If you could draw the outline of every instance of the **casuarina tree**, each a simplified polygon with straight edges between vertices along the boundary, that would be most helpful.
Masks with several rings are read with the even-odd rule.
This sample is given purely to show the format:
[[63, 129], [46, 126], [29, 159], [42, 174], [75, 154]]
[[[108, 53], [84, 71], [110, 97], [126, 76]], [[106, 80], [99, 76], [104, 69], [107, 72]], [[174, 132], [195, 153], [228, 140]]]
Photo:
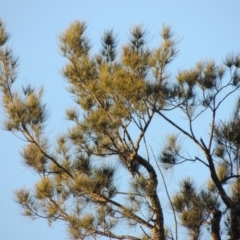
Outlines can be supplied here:
[[[113, 30], [103, 32], [100, 53], [91, 53], [91, 44], [86, 32], [86, 23], [77, 21], [73, 23], [60, 35], [59, 44], [62, 54], [67, 60], [61, 72], [69, 85], [68, 89], [74, 100], [73, 107], [66, 110], [66, 118], [72, 122], [71, 127], [60, 133], [54, 141], [49, 139], [45, 129], [48, 124], [48, 112], [42, 99], [43, 88], [38, 89], [28, 85], [16, 91], [12, 87], [17, 79], [18, 60], [6, 45], [9, 36], [2, 21], [0, 24], [0, 82], [3, 104], [6, 115], [5, 129], [11, 132], [20, 134], [25, 143], [21, 153], [24, 163], [38, 174], [39, 180], [31, 190], [21, 188], [15, 192], [15, 196], [25, 215], [32, 218], [46, 218], [50, 223], [61, 220], [66, 223], [71, 239], [96, 239], [100, 237], [111, 239], [129, 239], [133, 240], [148, 239], [160, 240], [181, 238], [182, 228], [186, 228], [189, 239], [200, 239], [203, 235], [215, 240], [226, 239], [226, 235], [232, 240], [238, 239], [240, 235], [240, 183], [239, 179], [240, 143], [240, 120], [239, 116], [240, 100], [236, 96], [240, 87], [240, 57], [236, 55], [228, 55], [222, 64], [206, 60], [195, 64], [191, 69], [181, 70], [174, 77], [169, 64], [177, 57], [177, 42], [170, 27], [164, 25], [161, 33], [162, 43], [154, 49], [148, 45], [146, 30], [141, 26], [135, 26], [131, 28], [128, 42], [119, 49], [116, 35]], [[165, 174], [167, 169], [188, 163], [203, 164], [205, 170], [203, 184], [198, 184], [199, 179], [186, 176], [174, 190], [169, 188]], [[153, 122], [159, 121], [159, 139], [162, 123], [166, 122], [173, 133], [158, 141], [164, 142], [163, 147], [151, 147], [151, 139], [147, 134]], [[228, 120], [221, 118], [220, 112], [224, 103], [232, 96], [236, 97], [236, 103]], [[162, 200], [163, 196], [168, 196], [169, 206], [166, 212]], [[172, 217], [174, 224], [168, 227], [164, 220]], [[185, 140], [189, 140], [191, 147], [183, 149], [182, 145]], [[205, 133], [198, 131], [198, 122], [204, 125]], [[197, 154], [194, 149], [199, 149], [203, 154]]]

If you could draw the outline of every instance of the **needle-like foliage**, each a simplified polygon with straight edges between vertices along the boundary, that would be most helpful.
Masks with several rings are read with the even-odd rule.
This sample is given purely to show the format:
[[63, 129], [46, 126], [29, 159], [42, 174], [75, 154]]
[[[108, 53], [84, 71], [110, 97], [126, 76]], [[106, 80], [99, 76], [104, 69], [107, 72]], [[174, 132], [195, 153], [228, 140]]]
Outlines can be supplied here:
[[[156, 48], [150, 48], [147, 42], [147, 32], [141, 25], [131, 28], [128, 42], [119, 49], [117, 36], [113, 30], [105, 31], [101, 40], [102, 46], [98, 54], [92, 54], [90, 41], [86, 33], [87, 25], [83, 22], [74, 22], [60, 36], [60, 49], [67, 62], [61, 71], [69, 85], [68, 89], [76, 103], [73, 107], [66, 110], [66, 118], [73, 123], [71, 128], [60, 134], [51, 145], [44, 129], [48, 122], [48, 113], [42, 99], [43, 95], [43, 88], [34, 88], [30, 85], [16, 91], [13, 88], [17, 75], [18, 60], [6, 45], [9, 36], [2, 21], [0, 21], [0, 85], [2, 92], [3, 105], [6, 113], [5, 126], [6, 130], [20, 134], [26, 143], [21, 153], [25, 165], [35, 171], [41, 177], [32, 190], [22, 189], [16, 191], [16, 200], [23, 209], [23, 214], [32, 218], [46, 218], [49, 223], [60, 220], [66, 222], [70, 236], [74, 239], [95, 239], [99, 237], [106, 237], [110, 239], [129, 239], [133, 240], [148, 239], [161, 240], [172, 239], [176, 240], [180, 238], [180, 226], [186, 227], [190, 239], [199, 240], [203, 234], [214, 240], [225, 239], [227, 231], [231, 240], [236, 240], [240, 236], [239, 167], [240, 126], [239, 117], [240, 100], [238, 100], [232, 118], [227, 121], [216, 117], [219, 110], [228, 97], [235, 94], [240, 89], [240, 56], [228, 55], [222, 65], [211, 61], [198, 62], [193, 68], [179, 71], [174, 80], [170, 74], [168, 65], [176, 58], [177, 52], [174, 36], [169, 26], [164, 26], [161, 33], [162, 43]], [[161, 168], [166, 169], [187, 163], [199, 163], [203, 165], [209, 178], [198, 184], [186, 177], [180, 185], [180, 189], [170, 190]], [[150, 139], [147, 133], [156, 115], [160, 125], [157, 130], [163, 130], [160, 123], [167, 122], [175, 132], [166, 137], [163, 149], [154, 149], [152, 158], [148, 151]], [[162, 178], [175, 221], [174, 228], [165, 224], [166, 212], [163, 205], [165, 193], [158, 183]], [[190, 140], [189, 148], [182, 150], [184, 139]], [[205, 135], [198, 129], [199, 119], [204, 126]], [[202, 155], [196, 154], [197, 148], [201, 150]], [[210, 234], [204, 226], [212, 228]], [[156, 152], [159, 156], [158, 163], [155, 157]], [[179, 113], [185, 116], [178, 119]], [[143, 154], [144, 146], [147, 153]], [[171, 199], [169, 192], [173, 192]]]

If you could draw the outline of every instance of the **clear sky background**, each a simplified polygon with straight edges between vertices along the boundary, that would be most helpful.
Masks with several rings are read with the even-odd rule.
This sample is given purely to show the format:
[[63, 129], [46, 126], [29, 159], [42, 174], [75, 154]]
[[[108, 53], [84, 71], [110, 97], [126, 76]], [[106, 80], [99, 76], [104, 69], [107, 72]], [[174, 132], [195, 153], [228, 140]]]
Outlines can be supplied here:
[[[50, 111], [50, 124], [47, 129], [50, 137], [54, 137], [63, 128], [67, 126], [64, 117], [64, 109], [71, 104], [71, 96], [65, 91], [66, 83], [60, 74], [60, 70], [64, 63], [64, 59], [62, 58], [58, 49], [58, 35], [75, 20], [84, 20], [89, 24], [88, 32], [93, 45], [93, 52], [99, 50], [99, 40], [104, 30], [113, 28], [118, 34], [120, 44], [128, 39], [128, 29], [135, 24], [143, 24], [149, 31], [149, 46], [156, 46], [160, 42], [159, 33], [163, 24], [170, 24], [175, 32], [177, 39], [181, 40], [179, 44], [179, 56], [172, 68], [176, 72], [180, 69], [187, 68], [194, 65], [196, 61], [211, 58], [219, 62], [223, 59], [226, 54], [234, 52], [240, 52], [240, 32], [239, 28], [240, 22], [239, 16], [240, 6], [240, 0], [225, 1], [221, 0], [187, 0], [172, 0], [168, 1], [140, 0], [84, 0], [0, 0], [0, 16], [6, 24], [8, 32], [12, 35], [9, 45], [20, 60], [19, 72], [17, 86], [20, 87], [25, 84], [30, 83], [36, 86], [45, 85], [45, 91], [44, 100], [47, 104]], [[46, 221], [40, 220], [32, 221], [19, 215], [20, 210], [13, 198], [13, 191], [23, 186], [29, 187], [34, 185], [37, 178], [32, 171], [23, 166], [19, 153], [23, 143], [11, 134], [0, 129], [0, 240], [7, 240], [59, 240], [68, 239], [63, 224], [54, 224], [52, 228], [49, 228]], [[4, 114], [0, 103], [0, 123], [3, 127]]]

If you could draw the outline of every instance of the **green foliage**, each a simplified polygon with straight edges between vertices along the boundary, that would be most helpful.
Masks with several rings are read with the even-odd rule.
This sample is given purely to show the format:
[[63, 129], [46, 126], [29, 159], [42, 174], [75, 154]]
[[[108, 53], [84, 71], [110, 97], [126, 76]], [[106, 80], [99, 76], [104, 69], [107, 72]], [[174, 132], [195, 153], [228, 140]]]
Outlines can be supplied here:
[[40, 199], [51, 198], [53, 197], [53, 186], [51, 180], [48, 178], [43, 178], [40, 182], [36, 184], [36, 198]]
[[190, 233], [191, 239], [199, 239], [201, 232], [201, 228], [204, 223], [210, 218], [211, 210], [213, 206], [215, 207], [219, 205], [216, 198], [210, 192], [204, 191], [197, 192], [197, 188], [193, 182], [193, 181], [189, 179], [184, 179], [181, 184], [180, 190], [173, 198], [173, 205], [176, 210], [179, 214], [180, 220], [182, 225], [188, 229]]
[[88, 53], [90, 49], [89, 40], [84, 34], [84, 33], [86, 29], [86, 23], [82, 22], [77, 22], [77, 21], [73, 23], [72, 23], [70, 27], [66, 29], [65, 33], [60, 36], [61, 41], [59, 42], [61, 43], [60, 47], [65, 57], [70, 58], [74, 57], [78, 58], [79, 57], [84, 56]]
[[[101, 55], [106, 58], [104, 59], [108, 62], [113, 62], [115, 59], [117, 54], [116, 52], [116, 48], [117, 44], [116, 37], [113, 32], [113, 30], [108, 31], [104, 32], [104, 34], [102, 38], [102, 48]], [[101, 57], [100, 58], [101, 60]]]
[[[21, 189], [15, 192], [16, 200], [23, 209], [23, 214], [32, 218], [47, 218], [49, 224], [60, 219], [66, 222], [70, 236], [75, 239], [95, 239], [102, 236], [111, 239], [126, 239], [137, 240], [142, 239], [175, 240], [179, 239], [178, 222], [187, 229], [191, 239], [200, 239], [201, 234], [210, 235], [202, 226], [210, 225], [212, 239], [221, 239], [220, 235], [226, 236], [226, 230], [232, 240], [240, 236], [239, 218], [240, 214], [239, 195], [239, 155], [240, 133], [239, 116], [240, 101], [238, 98], [232, 117], [226, 122], [216, 118], [219, 110], [228, 97], [237, 93], [240, 87], [240, 55], [228, 55], [222, 65], [210, 60], [196, 63], [193, 68], [180, 70], [173, 80], [168, 67], [177, 55], [176, 42], [170, 26], [163, 26], [161, 34], [162, 41], [157, 48], [149, 48], [146, 29], [138, 25], [131, 28], [128, 42], [118, 50], [117, 36], [113, 30], [105, 31], [101, 39], [102, 46], [98, 54], [92, 54], [90, 41], [87, 36], [87, 25], [83, 22], [74, 21], [60, 36], [60, 49], [67, 62], [61, 71], [69, 85], [68, 89], [75, 101], [75, 105], [66, 110], [66, 118], [72, 122], [71, 128], [57, 136], [55, 142], [51, 140], [51, 145], [45, 130], [48, 114], [42, 99], [43, 87], [37, 89], [29, 85], [16, 91], [12, 88], [17, 76], [18, 61], [6, 44], [10, 36], [5, 30], [4, 24], [0, 20], [0, 84], [6, 116], [5, 126], [6, 130], [17, 133], [26, 143], [21, 152], [24, 164], [36, 172], [40, 178], [32, 190]], [[174, 190], [172, 199], [169, 194], [167, 180], [161, 170], [181, 164], [198, 162], [204, 166], [208, 173], [207, 187], [203, 183], [200, 188], [189, 178], [183, 179], [179, 190]], [[169, 123], [175, 133], [167, 135], [162, 149], [154, 149], [153, 153], [160, 152], [159, 162], [149, 155], [149, 142], [148, 129], [157, 114], [160, 130], [163, 122]], [[175, 228], [167, 227], [164, 221], [166, 217], [164, 208], [159, 175], [163, 178], [175, 222]], [[202, 116], [206, 112], [211, 120], [204, 122], [204, 134], [200, 131], [199, 122], [206, 121]], [[190, 140], [187, 150], [183, 149], [182, 142], [186, 139]], [[175, 118], [178, 113], [183, 114], [185, 124]], [[191, 156], [197, 147], [203, 154]], [[141, 156], [144, 144], [147, 157]], [[225, 222], [225, 229], [221, 221], [222, 217]], [[137, 228], [137, 235], [132, 231]]]
[[35, 144], [30, 144], [24, 147], [22, 155], [23, 156], [24, 162], [27, 166], [31, 166], [30, 167], [35, 169], [40, 172], [40, 173], [45, 171], [47, 159], [41, 151], [37, 148]]
[[161, 162], [165, 164], [163, 165], [167, 168], [172, 166], [176, 164], [177, 162], [177, 158], [179, 158], [179, 154], [180, 154], [181, 147], [179, 143], [180, 142], [178, 136], [173, 134], [168, 136], [167, 137], [166, 143], [165, 145], [163, 149], [162, 148], [162, 153], [160, 159]]

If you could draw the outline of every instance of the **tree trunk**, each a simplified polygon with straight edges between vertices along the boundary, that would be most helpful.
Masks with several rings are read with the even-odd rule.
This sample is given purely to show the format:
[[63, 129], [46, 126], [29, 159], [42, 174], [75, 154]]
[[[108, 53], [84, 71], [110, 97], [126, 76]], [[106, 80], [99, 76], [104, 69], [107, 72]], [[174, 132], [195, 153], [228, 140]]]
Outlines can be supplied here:
[[213, 213], [213, 217], [211, 221], [211, 230], [212, 240], [221, 240], [220, 231], [220, 223], [222, 215], [222, 212], [219, 210], [218, 209], [214, 209], [212, 213]]
[[[236, 205], [235, 203], [235, 206], [232, 206], [231, 213], [230, 212], [231, 216], [231, 227], [229, 235], [230, 236], [230, 240], [239, 240], [240, 238], [240, 210], [237, 203]], [[234, 205], [233, 203], [232, 205]]]
[[153, 239], [154, 240], [165, 240], [164, 231], [164, 219], [160, 201], [158, 196], [157, 194], [157, 190], [158, 182], [157, 175], [152, 165], [147, 161], [143, 158], [137, 154], [136, 155], [134, 159], [134, 160], [148, 171], [149, 175], [149, 183], [152, 189], [152, 193], [148, 196], [152, 206], [151, 205], [154, 214], [153, 219], [154, 217], [154, 228], [152, 229]]
[[152, 230], [153, 236], [153, 240], [165, 240], [164, 231], [164, 221], [163, 214], [159, 199], [158, 198], [157, 194], [153, 194], [155, 195], [152, 198], [153, 206], [152, 206], [155, 211], [155, 218], [156, 216], [155, 222], [156, 220], [154, 227], [153, 232]]

